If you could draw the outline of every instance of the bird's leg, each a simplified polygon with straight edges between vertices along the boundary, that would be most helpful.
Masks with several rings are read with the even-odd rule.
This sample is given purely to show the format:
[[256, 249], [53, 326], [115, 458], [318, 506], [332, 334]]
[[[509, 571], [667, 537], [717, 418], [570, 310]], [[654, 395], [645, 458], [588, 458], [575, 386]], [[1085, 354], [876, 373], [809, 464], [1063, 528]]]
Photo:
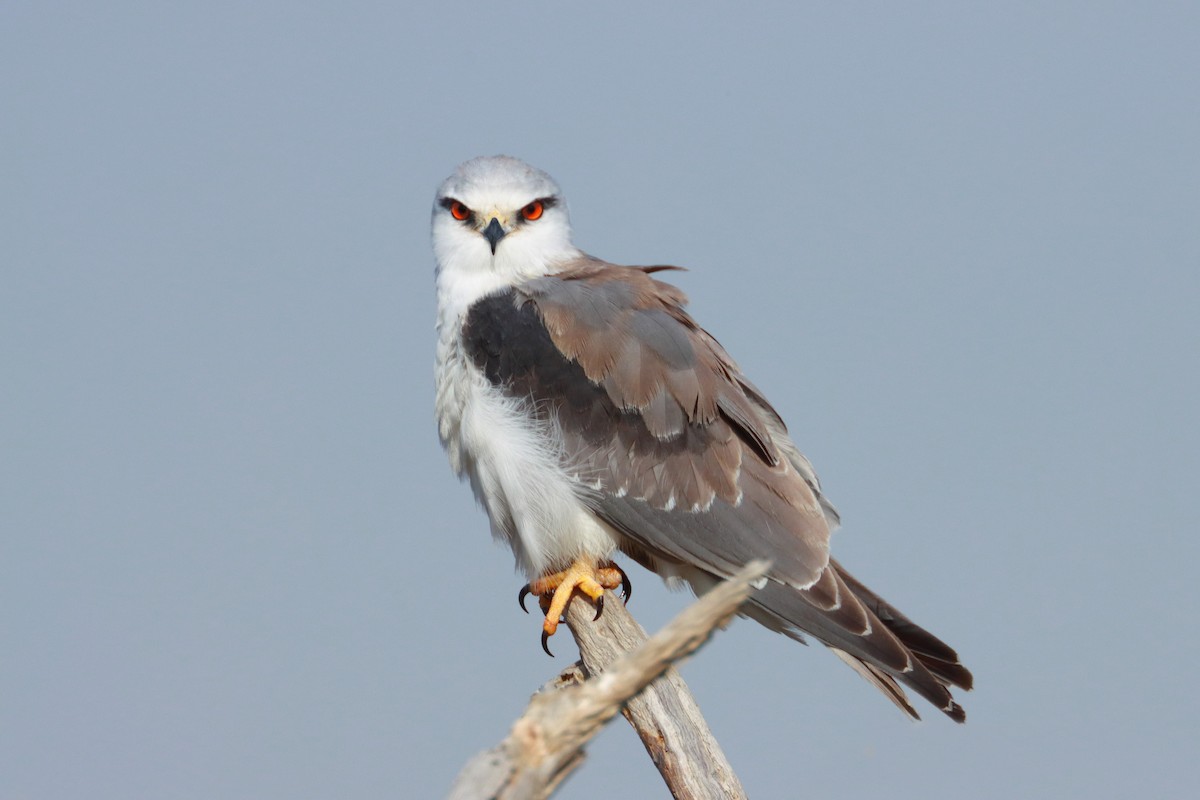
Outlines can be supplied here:
[[622, 588], [626, 601], [631, 592], [631, 584], [622, 570], [610, 561], [597, 566], [592, 560], [577, 559], [565, 570], [543, 576], [523, 587], [519, 595], [519, 601], [524, 609], [523, 601], [526, 595], [535, 593], [539, 598], [539, 604], [545, 613], [542, 640], [543, 649], [551, 655], [548, 645], [548, 638], [556, 633], [558, 625], [568, 603], [576, 590], [590, 598], [596, 606], [595, 620], [599, 618], [603, 608], [605, 589]]

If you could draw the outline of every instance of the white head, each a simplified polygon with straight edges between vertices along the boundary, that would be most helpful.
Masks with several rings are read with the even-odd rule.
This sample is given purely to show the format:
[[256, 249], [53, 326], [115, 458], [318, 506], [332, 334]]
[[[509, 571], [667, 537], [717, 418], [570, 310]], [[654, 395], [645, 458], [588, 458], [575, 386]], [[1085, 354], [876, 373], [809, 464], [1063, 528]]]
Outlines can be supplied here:
[[557, 266], [580, 254], [570, 241], [570, 226], [565, 202], [555, 181], [547, 174], [511, 156], [479, 157], [461, 164], [439, 189], [433, 208], [432, 236], [437, 265], [437, 283], [442, 313], [460, 314], [469, 304], [487, 294], [520, 281], [554, 272]]

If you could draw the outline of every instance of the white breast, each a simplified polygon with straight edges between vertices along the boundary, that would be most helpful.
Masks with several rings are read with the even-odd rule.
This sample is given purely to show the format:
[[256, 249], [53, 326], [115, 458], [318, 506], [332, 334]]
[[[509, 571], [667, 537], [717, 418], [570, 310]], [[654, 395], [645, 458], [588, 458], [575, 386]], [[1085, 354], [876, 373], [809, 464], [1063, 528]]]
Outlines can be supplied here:
[[550, 571], [566, 568], [576, 557], [606, 558], [617, 548], [614, 536], [604, 524], [598, 521], [580, 499], [587, 489], [571, 479], [561, 467], [561, 451], [551, 423], [537, 420], [528, 411], [528, 402], [508, 397], [491, 383], [464, 355], [456, 326], [442, 327], [437, 350], [436, 405], [440, 436], [454, 470], [470, 482], [476, 497], [489, 515], [494, 536], [510, 543], [519, 565], [531, 579]]

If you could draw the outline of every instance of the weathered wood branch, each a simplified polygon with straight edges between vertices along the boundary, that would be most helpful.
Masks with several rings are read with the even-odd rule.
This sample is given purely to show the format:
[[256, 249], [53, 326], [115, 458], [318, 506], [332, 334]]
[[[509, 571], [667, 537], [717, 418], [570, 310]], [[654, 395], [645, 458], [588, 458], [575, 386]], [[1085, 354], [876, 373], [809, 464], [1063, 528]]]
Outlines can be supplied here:
[[766, 562], [754, 562], [728, 581], [709, 591], [650, 639], [617, 598], [609, 593], [601, 619], [593, 621], [593, 608], [585, 602], [571, 602], [565, 618], [580, 648], [583, 663], [570, 668], [537, 693], [501, 744], [474, 757], [461, 772], [450, 792], [450, 800], [542, 800], [549, 797], [566, 776], [583, 762], [583, 745], [621, 710], [641, 738], [674, 797], [683, 800], [719, 800], [745, 798], [744, 790], [707, 726], [691, 694], [672, 664], [698, 649], [718, 626], [726, 624], [767, 569]]

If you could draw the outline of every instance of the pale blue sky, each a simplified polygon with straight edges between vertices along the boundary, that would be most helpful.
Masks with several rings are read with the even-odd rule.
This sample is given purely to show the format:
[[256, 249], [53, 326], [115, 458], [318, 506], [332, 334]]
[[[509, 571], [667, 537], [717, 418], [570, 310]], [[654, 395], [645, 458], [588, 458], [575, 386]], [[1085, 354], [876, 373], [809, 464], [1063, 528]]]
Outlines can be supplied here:
[[[679, 264], [693, 310], [779, 408], [844, 516], [834, 553], [859, 577], [959, 649], [978, 679], [961, 728], [931, 712], [915, 726], [823, 648], [803, 648], [740, 620], [683, 671], [752, 797], [1172, 797], [1191, 792], [1200, 695], [1196, 690], [1200, 320], [1200, 17], [1195, 4], [757, 4], [695, 3], [657, 12], [629, 4], [208, 3], [204, 4], [8, 2], [0, 15], [0, 799], [440, 797], [468, 756], [499, 739], [531, 693], [575, 654], [564, 638], [550, 661], [538, 646], [538, 620], [517, 610], [518, 575], [438, 448], [432, 417], [433, 285], [427, 221], [435, 187], [464, 158], [510, 152], [551, 172], [567, 191], [579, 245], [614, 262]], [[603, 734], [560, 797], [663, 797], [658, 776], [621, 722]], [[634, 615], [655, 629], [688, 601], [632, 565]]]

